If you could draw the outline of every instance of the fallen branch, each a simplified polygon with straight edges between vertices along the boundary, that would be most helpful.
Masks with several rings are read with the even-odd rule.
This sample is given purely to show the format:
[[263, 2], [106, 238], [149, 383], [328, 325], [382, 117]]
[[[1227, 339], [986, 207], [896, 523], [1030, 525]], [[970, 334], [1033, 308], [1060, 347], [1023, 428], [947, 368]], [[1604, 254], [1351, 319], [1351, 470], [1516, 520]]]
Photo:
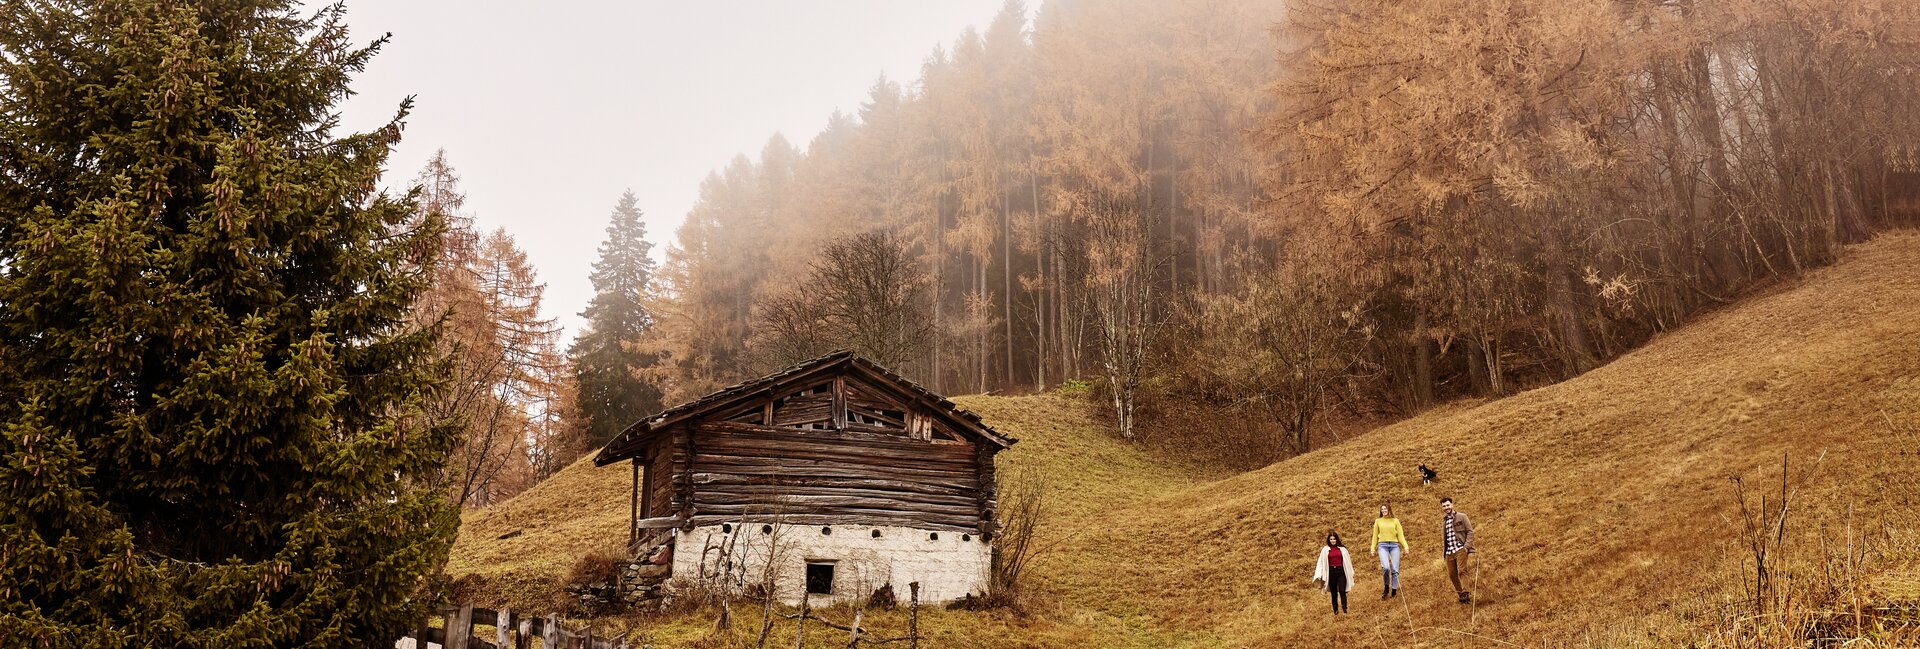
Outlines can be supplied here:
[[1444, 631], [1473, 638], [1490, 641], [1504, 646], [1523, 647], [1522, 645], [1472, 633], [1453, 629], [1446, 627], [1432, 626], [1434, 627], [1421, 627], [1409, 632], [1410, 636], [1416, 634], [1421, 631], [1430, 630]]

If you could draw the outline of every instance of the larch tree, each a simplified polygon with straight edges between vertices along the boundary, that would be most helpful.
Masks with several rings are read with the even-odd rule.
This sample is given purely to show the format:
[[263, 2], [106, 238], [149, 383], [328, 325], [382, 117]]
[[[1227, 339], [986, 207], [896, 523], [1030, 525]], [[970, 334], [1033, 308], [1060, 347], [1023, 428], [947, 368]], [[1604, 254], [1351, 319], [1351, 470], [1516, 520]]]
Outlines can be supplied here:
[[546, 416], [541, 404], [553, 403], [551, 371], [562, 363], [556, 352], [559, 329], [539, 312], [544, 286], [510, 236], [501, 229], [484, 236], [473, 230], [474, 218], [463, 212], [464, 198], [457, 174], [443, 150], [430, 159], [415, 181], [422, 189], [415, 224], [438, 219], [446, 223], [431, 286], [417, 297], [411, 317], [416, 327], [434, 327], [442, 333], [438, 345], [446, 363], [442, 387], [425, 406], [426, 421], [456, 426], [460, 439], [441, 481], [451, 500], [461, 506], [486, 506], [522, 490], [536, 482], [531, 458], [560, 450], [535, 448], [529, 429]]
[[579, 391], [576, 406], [586, 425], [586, 445], [602, 445], [625, 427], [663, 408], [661, 391], [642, 375], [656, 361], [636, 344], [655, 324], [646, 297], [654, 282], [655, 268], [636, 196], [630, 191], [622, 195], [611, 214], [606, 240], [602, 244], [590, 278], [596, 293], [582, 314], [587, 323], [568, 351], [574, 368], [574, 383]]
[[477, 299], [472, 310], [451, 312], [448, 333], [453, 344], [449, 397], [438, 402], [440, 416], [459, 421], [464, 429], [449, 476], [449, 495], [462, 506], [487, 506], [532, 486], [533, 431], [547, 414], [541, 409], [555, 403], [557, 386], [552, 379], [562, 360], [557, 348], [559, 328], [540, 312], [545, 288], [512, 237], [499, 228], [485, 236], [467, 266]]
[[456, 437], [452, 425], [424, 425], [420, 409], [438, 373], [432, 328], [409, 327], [408, 313], [438, 255], [439, 219], [410, 226], [416, 193], [398, 197], [375, 191], [404, 114], [371, 133], [336, 135], [333, 111], [379, 46], [352, 43], [339, 5], [306, 14], [293, 2], [182, 3], [131, 0], [114, 2], [0, 2], [0, 392], [0, 481], [11, 495], [0, 504], [0, 645], [13, 647], [372, 646], [387, 643], [425, 612], [410, 596], [444, 562], [459, 519], [434, 482]]

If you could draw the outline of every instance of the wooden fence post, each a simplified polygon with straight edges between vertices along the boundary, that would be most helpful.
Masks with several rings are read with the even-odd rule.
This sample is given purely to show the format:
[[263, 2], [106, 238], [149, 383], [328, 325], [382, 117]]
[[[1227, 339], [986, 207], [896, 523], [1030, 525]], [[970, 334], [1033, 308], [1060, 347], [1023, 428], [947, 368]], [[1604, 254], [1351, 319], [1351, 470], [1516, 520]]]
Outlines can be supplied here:
[[501, 607], [496, 614], [496, 638], [495, 645], [496, 649], [510, 649], [512, 625], [510, 607]]
[[809, 614], [810, 594], [803, 589], [803, 595], [800, 607], [799, 617], [796, 619], [795, 640], [794, 649], [803, 649], [804, 641], [804, 631], [806, 622]]
[[[493, 610], [475, 608], [470, 602], [455, 608], [439, 609], [437, 613], [443, 619], [443, 628], [435, 629], [431, 625], [432, 616], [400, 639], [414, 638], [416, 649], [428, 649], [427, 644], [436, 637], [442, 649], [467, 649], [472, 646], [489, 646], [488, 642], [474, 635], [475, 626], [494, 626], [491, 646], [497, 649], [531, 649], [534, 640], [539, 638], [542, 649], [631, 649], [634, 645], [628, 639], [633, 630], [621, 635], [596, 636], [591, 626], [583, 626], [577, 630], [567, 629], [556, 616], [536, 617], [517, 615], [508, 608]], [[856, 613], [851, 646], [857, 646], [862, 636], [860, 611]], [[807, 609], [803, 600], [801, 625], [804, 626]], [[801, 641], [803, 631], [796, 629], [796, 641]]]
[[861, 627], [864, 608], [856, 609], [856, 611], [850, 629], [850, 639], [847, 646], [851, 649], [857, 649], [861, 639]]
[[917, 619], [920, 585], [918, 581], [909, 583], [910, 594], [909, 649], [918, 649], [918, 640]]
[[448, 615], [445, 631], [445, 640], [442, 644], [445, 649], [467, 649], [470, 639], [473, 614], [473, 608], [472, 603], [461, 605], [457, 611]]

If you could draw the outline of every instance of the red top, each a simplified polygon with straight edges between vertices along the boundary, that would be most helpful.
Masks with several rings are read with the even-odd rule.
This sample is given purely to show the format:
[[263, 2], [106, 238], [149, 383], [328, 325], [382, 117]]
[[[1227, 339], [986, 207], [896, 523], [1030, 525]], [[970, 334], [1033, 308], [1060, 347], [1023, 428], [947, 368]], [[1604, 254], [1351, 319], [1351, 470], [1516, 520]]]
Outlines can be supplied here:
[[1329, 567], [1343, 567], [1344, 563], [1344, 552], [1337, 548], [1332, 548], [1329, 552]]

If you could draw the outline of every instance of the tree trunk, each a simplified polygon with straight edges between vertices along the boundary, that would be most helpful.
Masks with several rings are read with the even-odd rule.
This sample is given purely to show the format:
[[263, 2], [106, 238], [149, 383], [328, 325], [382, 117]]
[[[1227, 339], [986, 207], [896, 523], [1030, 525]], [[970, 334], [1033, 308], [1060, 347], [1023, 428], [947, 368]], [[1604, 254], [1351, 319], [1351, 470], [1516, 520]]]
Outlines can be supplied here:
[[1012, 274], [1010, 244], [1012, 235], [1010, 209], [1010, 188], [1002, 187], [1002, 213], [1001, 243], [1003, 280], [1002, 295], [1004, 339], [1001, 344], [1005, 348], [1002, 386], [1012, 386], [1014, 379], [1014, 321], [1012, 315], [1012, 299], [1011, 282]]
[[1410, 343], [1412, 347], [1413, 363], [1411, 394], [1413, 398], [1414, 411], [1422, 410], [1433, 403], [1432, 348], [1427, 331], [1427, 315], [1424, 310], [1416, 306], [1417, 311], [1414, 320]]

